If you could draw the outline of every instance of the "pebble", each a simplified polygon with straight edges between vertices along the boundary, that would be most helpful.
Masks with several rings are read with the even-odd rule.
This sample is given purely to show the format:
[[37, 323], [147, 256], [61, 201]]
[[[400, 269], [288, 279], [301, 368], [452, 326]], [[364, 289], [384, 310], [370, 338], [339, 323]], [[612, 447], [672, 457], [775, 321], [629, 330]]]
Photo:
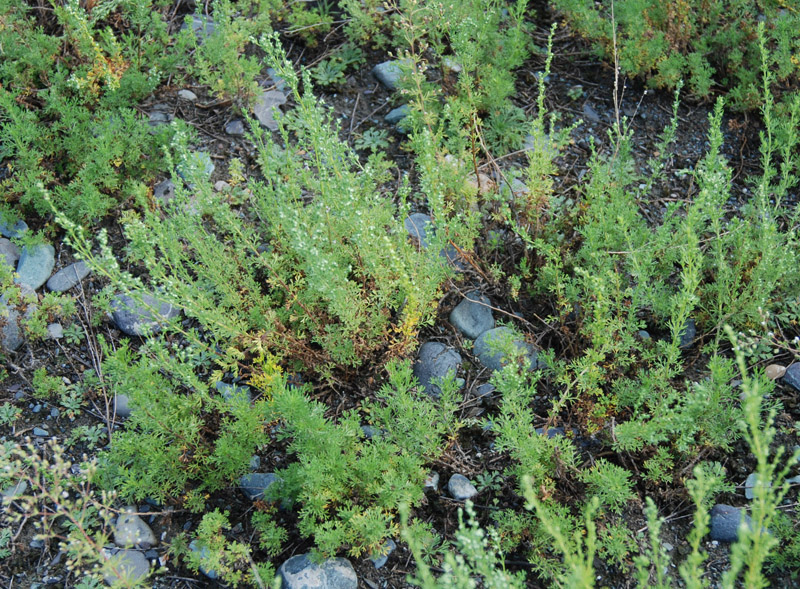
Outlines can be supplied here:
[[[160, 301], [150, 294], [143, 294], [141, 304], [136, 301], [129, 295], [122, 294], [111, 300], [112, 318], [120, 330], [131, 336], [141, 336], [158, 333], [161, 329], [160, 320], [168, 320], [177, 316], [181, 312], [178, 308], [168, 303]], [[152, 311], [157, 307], [158, 313]]]
[[[192, 540], [189, 545], [190, 550], [199, 554], [201, 558], [205, 558], [209, 555], [209, 550], [207, 546], [200, 546], [196, 540]], [[218, 574], [213, 570], [207, 570], [202, 566], [199, 567], [200, 572], [210, 579], [215, 581], [218, 577]]]
[[239, 488], [250, 500], [255, 501], [263, 498], [266, 491], [269, 487], [282, 480], [278, 476], [273, 473], [259, 473], [255, 472], [243, 476], [239, 481]]
[[401, 61], [393, 60], [380, 63], [374, 66], [372, 70], [372, 75], [385, 87], [389, 90], [395, 90], [402, 77]]
[[696, 337], [697, 331], [695, 322], [693, 318], [688, 318], [684, 328], [680, 333], [679, 348], [683, 350], [689, 349], [692, 345]]
[[382, 548], [379, 555], [377, 555], [370, 557], [375, 569], [379, 569], [383, 567], [387, 562], [389, 557], [396, 548], [396, 543], [391, 539], [387, 539]]
[[276, 89], [282, 92], [286, 92], [288, 89], [285, 82], [277, 73], [272, 67], [268, 67], [266, 71], [269, 78], [269, 85], [275, 85]]
[[768, 378], [772, 380], [776, 380], [784, 376], [786, 372], [786, 367], [780, 365], [774, 364], [770, 364], [765, 369], [765, 374]]
[[117, 418], [128, 418], [131, 413], [131, 409], [129, 405], [129, 400], [128, 396], [122, 393], [115, 393], [115, 413]]
[[800, 363], [794, 363], [787, 368], [783, 376], [783, 382], [789, 385], [795, 389], [800, 391]]
[[24, 480], [20, 480], [15, 484], [10, 486], [4, 489], [0, 492], [0, 496], [5, 500], [11, 500], [22, 495], [27, 491], [28, 487], [28, 482]]
[[261, 460], [260, 456], [256, 455], [253, 455], [250, 460], [249, 465], [249, 467], [251, 471], [255, 471], [259, 469], [261, 465]]
[[277, 574], [281, 581], [281, 589], [358, 589], [358, 578], [350, 562], [343, 558], [335, 558], [326, 560], [318, 564], [311, 559], [310, 553], [294, 556], [283, 563], [279, 568]]
[[225, 383], [220, 381], [216, 383], [215, 387], [218, 392], [220, 392], [223, 397], [226, 401], [231, 401], [237, 398], [246, 397], [248, 402], [252, 402], [252, 395], [250, 387]]
[[58, 408], [51, 408], [50, 413], [51, 414], [49, 414], [51, 418], [58, 418], [60, 414], [60, 412]]
[[[754, 499], [755, 495], [755, 488], [757, 483], [758, 477], [757, 473], [750, 473], [745, 482], [745, 497], [749, 500]], [[773, 485], [769, 481], [766, 486], [770, 487]]]
[[49, 338], [53, 340], [57, 340], [63, 338], [64, 334], [63, 326], [58, 323], [52, 323], [47, 326], [47, 330]]
[[8, 239], [4, 238], [0, 238], [0, 259], [8, 266], [13, 269], [14, 269], [20, 256], [20, 252], [19, 247]]
[[225, 128], [225, 132], [229, 135], [236, 136], [243, 136], [245, 132], [244, 124], [242, 120], [236, 119], [226, 124]]
[[454, 375], [461, 365], [462, 359], [460, 355], [456, 350], [438, 342], [426, 342], [420, 348], [417, 361], [414, 365], [413, 372], [424, 389], [425, 393], [432, 397], [437, 398], [442, 394], [439, 386], [430, 382], [435, 378], [445, 378], [451, 371]]
[[559, 436], [564, 436], [565, 432], [564, 428], [560, 427], [551, 427], [546, 430], [542, 427], [535, 429], [535, 432], [540, 435], [544, 435], [546, 434], [548, 438], [553, 438]]
[[182, 162], [177, 165], [176, 170], [177, 174], [186, 182], [190, 182], [196, 177], [203, 179], [208, 179], [213, 174], [215, 167], [209, 154], [203, 151], [194, 151], [187, 154]]
[[426, 478], [424, 484], [424, 488], [429, 488], [435, 490], [433, 491], [438, 491], [438, 487], [440, 476], [438, 472], [432, 471]]
[[24, 284], [35, 290], [42, 286], [49, 278], [55, 264], [55, 251], [52, 245], [48, 244], [37, 244], [23, 247], [20, 256], [17, 267], [17, 272], [18, 276], [14, 279], [16, 284]]
[[274, 117], [273, 107], [278, 107], [285, 104], [287, 100], [285, 95], [281, 91], [275, 90], [266, 91], [257, 99], [253, 108], [253, 112], [261, 126], [273, 131], [278, 130], [278, 125]]
[[166, 110], [170, 107], [164, 105], [156, 105], [153, 110], [149, 114], [149, 125], [152, 127], [169, 124], [174, 119], [174, 115]]
[[38, 413], [41, 412], [42, 408], [42, 405], [40, 404], [36, 404], [32, 409], [33, 414], [34, 413]]
[[[711, 509], [710, 516], [710, 535], [711, 539], [721, 542], [735, 542], [738, 538], [738, 529], [743, 515], [740, 509], [729, 505], [721, 504], [717, 504]], [[749, 516], [745, 514], [744, 517], [747, 524], [750, 525], [751, 521]]]
[[0, 339], [4, 348], [9, 351], [16, 351], [22, 344], [24, 340], [22, 334], [19, 324], [20, 314], [15, 308], [11, 307], [4, 301], [0, 300], [0, 318], [2, 318], [2, 325], [0, 328]]
[[418, 241], [421, 247], [425, 249], [429, 246], [428, 229], [429, 224], [432, 228], [432, 221], [429, 216], [421, 213], [415, 213], [404, 219], [404, 227], [411, 237]]
[[[212, 35], [215, 31], [215, 24], [213, 20], [209, 18], [196, 15], [192, 15], [190, 26], [198, 41], [202, 44], [204, 39]], [[186, 22], [181, 27], [181, 31], [187, 28]]]
[[91, 273], [91, 269], [85, 261], [81, 260], [66, 267], [60, 270], [50, 277], [47, 283], [47, 287], [50, 291], [63, 292], [70, 289], [78, 284], [87, 276]]
[[0, 218], [0, 235], [1, 235], [7, 238], [20, 238], [28, 229], [28, 225], [22, 220], [13, 221]]
[[224, 181], [225, 180], [218, 180], [214, 185], [214, 189], [218, 192], [227, 192], [231, 190], [231, 187], [229, 183]]
[[129, 582], [137, 582], [145, 578], [150, 570], [150, 564], [142, 552], [135, 550], [124, 549], [113, 552], [103, 548], [103, 553], [106, 559], [116, 558], [118, 564], [115, 571], [108, 572], [104, 575], [104, 579], [107, 584], [112, 585], [116, 582], [119, 584], [119, 579], [125, 579]]
[[492, 351], [502, 344], [512, 345], [518, 349], [525, 351], [530, 360], [531, 370], [541, 367], [537, 359], [538, 355], [531, 345], [526, 342], [511, 329], [503, 325], [483, 332], [475, 341], [473, 351], [483, 365], [491, 370], [500, 370], [505, 363], [506, 359], [502, 351]]
[[175, 194], [175, 186], [171, 179], [165, 179], [153, 188], [153, 195], [155, 199], [161, 201], [162, 205], [166, 205], [171, 201]]
[[493, 317], [489, 299], [475, 290], [466, 294], [465, 298], [452, 310], [449, 317], [450, 323], [466, 336], [471, 339], [476, 339], [479, 335], [495, 326], [495, 321]]
[[459, 501], [464, 501], [473, 497], [479, 493], [471, 482], [464, 476], [460, 474], [453, 474], [449, 480], [448, 485], [448, 491], [453, 498]]
[[197, 100], [197, 95], [190, 90], [186, 89], [182, 89], [177, 93], [178, 97], [188, 101], [193, 102]]
[[129, 513], [121, 513], [117, 519], [113, 534], [114, 542], [117, 546], [124, 548], [133, 547], [148, 549], [157, 544], [157, 540], [151, 528], [137, 515], [132, 513], [136, 509], [132, 507], [127, 507], [122, 510]]
[[410, 112], [410, 107], [407, 105], [403, 105], [390, 111], [384, 118], [385, 122], [388, 124], [394, 125], [400, 123], [403, 119], [407, 117]]
[[40, 427], [34, 427], [33, 430], [33, 435], [39, 437], [46, 437], [50, 435], [48, 431]]
[[29, 546], [30, 548], [35, 549], [40, 549], [44, 548], [45, 544], [44, 540], [38, 538], [34, 538], [34, 539], [30, 541]]
[[601, 122], [601, 117], [592, 106], [588, 103], [584, 103], [582, 111], [584, 118], [590, 122], [597, 123]]

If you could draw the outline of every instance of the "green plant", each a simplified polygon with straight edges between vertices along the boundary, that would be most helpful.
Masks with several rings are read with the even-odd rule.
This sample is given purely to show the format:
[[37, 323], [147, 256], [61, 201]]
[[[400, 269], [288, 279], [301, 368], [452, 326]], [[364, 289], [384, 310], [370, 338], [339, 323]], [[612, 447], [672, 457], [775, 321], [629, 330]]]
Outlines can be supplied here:
[[[275, 573], [270, 566], [255, 566], [249, 546], [241, 542], [228, 540], [223, 532], [230, 527], [228, 513], [215, 510], [204, 515], [197, 529], [196, 550], [186, 550], [181, 547], [177, 550], [185, 559], [189, 567], [197, 573], [201, 568], [205, 571], [212, 571], [218, 575], [220, 579], [234, 587], [257, 585], [264, 588], [266, 581], [270, 580]], [[173, 544], [173, 549], [178, 545]]]
[[731, 104], [738, 108], [754, 108], [762, 104], [758, 76], [761, 59], [758, 41], [758, 26], [764, 29], [767, 42], [772, 49], [769, 65], [777, 80], [785, 80], [796, 70], [800, 37], [797, 33], [798, 14], [795, 10], [787, 10], [784, 2], [756, 2], [752, 0], [735, 0], [731, 2], [688, 0], [666, 4], [651, 0], [621, 0], [612, 4], [602, 5], [583, 0], [557, 0], [554, 4], [577, 32], [593, 41], [599, 54], [608, 58], [616, 54], [621, 70], [627, 74], [646, 76], [651, 87], [674, 87], [683, 79], [687, 80], [692, 94], [706, 98], [716, 86], [730, 90]]
[[243, 18], [239, 12], [239, 7], [226, 0], [218, 0], [213, 3], [214, 9], [213, 13], [214, 29], [210, 35], [203, 35], [201, 39], [197, 39], [194, 34], [188, 34], [192, 29], [192, 17], [186, 16], [187, 37], [195, 42], [196, 49], [191, 71], [201, 82], [208, 85], [211, 91], [220, 100], [233, 100], [241, 110], [247, 110], [253, 103], [257, 96], [259, 87], [256, 78], [261, 74], [261, 63], [256, 56], [247, 54], [249, 40], [253, 37], [271, 31], [269, 25], [262, 20]]
[[68, 448], [80, 443], [85, 443], [89, 449], [94, 449], [102, 438], [106, 435], [104, 430], [104, 426], [100, 424], [96, 424], [92, 426], [83, 425], [75, 427], [65, 442], [65, 444]]
[[12, 538], [13, 533], [10, 527], [3, 527], [0, 531], [0, 559], [3, 559], [7, 557], [12, 553], [8, 546]]
[[388, 132], [384, 129], [371, 128], [364, 131], [355, 141], [355, 148], [362, 150], [368, 150], [376, 154], [380, 150], [388, 148], [391, 140], [388, 135]]
[[622, 511], [622, 507], [634, 496], [632, 489], [633, 484], [630, 480], [630, 472], [601, 458], [591, 468], [581, 473], [581, 480], [587, 484], [589, 493], [599, 499], [599, 504], [618, 514]]
[[[442, 565], [443, 573], [436, 579], [423, 558], [423, 542], [415, 529], [407, 524], [407, 512], [404, 518], [403, 536], [409, 545], [418, 565], [417, 573], [410, 581], [413, 585], [427, 589], [472, 587], [476, 586], [476, 578], [480, 580], [481, 586], [494, 589], [519, 588], [525, 587], [522, 573], [512, 574], [505, 571], [502, 558], [493, 548], [497, 542], [496, 538], [477, 524], [472, 504], [468, 500], [464, 510], [459, 509], [459, 525], [454, 538], [453, 549], [446, 552]], [[467, 522], [463, 521], [466, 510]]]
[[41, 399], [47, 399], [53, 397], [64, 389], [64, 385], [60, 378], [55, 376], [48, 376], [46, 367], [40, 367], [35, 370], [33, 376], [32, 383], [34, 390], [34, 397]]
[[319, 86], [324, 87], [342, 84], [345, 82], [345, 78], [344, 73], [346, 69], [346, 65], [339, 60], [334, 58], [321, 61], [318, 65], [313, 68], [312, 75], [315, 83]]
[[21, 409], [5, 401], [0, 407], [0, 426], [13, 426], [21, 414]]

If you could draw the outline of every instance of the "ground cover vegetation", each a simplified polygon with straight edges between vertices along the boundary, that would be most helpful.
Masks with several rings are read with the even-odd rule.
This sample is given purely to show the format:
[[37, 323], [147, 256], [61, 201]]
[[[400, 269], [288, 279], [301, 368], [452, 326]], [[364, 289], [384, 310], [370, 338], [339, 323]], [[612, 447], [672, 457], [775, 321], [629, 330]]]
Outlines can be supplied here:
[[[48, 365], [5, 349], [0, 411], [2, 516], [0, 568], [10, 580], [31, 556], [30, 540], [63, 551], [62, 583], [78, 586], [195, 586], [212, 579], [230, 586], [274, 586], [278, 566], [296, 553], [364, 559], [386, 553], [389, 539], [402, 545], [409, 562], [388, 583], [426, 587], [624, 586], [655, 587], [765, 587], [799, 581], [797, 389], [773, 370], [800, 356], [798, 164], [800, 24], [796, 7], [780, 2], [554, 1], [552, 6], [495, 0], [284, 2], [273, 0], [187, 2], [0, 0], [0, 222], [14, 247], [61, 242], [65, 257], [85, 260], [96, 287], [77, 296], [25, 289], [12, 265], [0, 264], [5, 328], [19, 317], [29, 350], [44, 348], [53, 322], [65, 323], [58, 360]], [[514, 343], [496, 345], [505, 365], [484, 371], [478, 361], [437, 381], [439, 396], [428, 395], [412, 364], [421, 342], [441, 336], [443, 302], [477, 284], [515, 312], [492, 307], [504, 324], [537, 349], [536, 359]], [[564, 156], [590, 122], [566, 118], [548, 102], [558, 37], [571, 33], [589, 38], [608, 65], [612, 108], [605, 134], [587, 141], [582, 174], [571, 173]], [[132, 573], [126, 555], [108, 552], [124, 505], [146, 505], [158, 519], [200, 522], [162, 538], [151, 578]], [[348, 119], [334, 101], [360, 70], [390, 57], [399, 79], [386, 104], [406, 107], [396, 127]], [[144, 107], [187, 86], [199, 110], [222, 109], [243, 121], [245, 154], [201, 152], [205, 126]], [[637, 149], [634, 123], [622, 108], [627, 75], [669, 94], [670, 112], [648, 154]], [[735, 461], [747, 465], [755, 476], [750, 507], [719, 567], [708, 556], [711, 506], [737, 499]], [[708, 104], [702, 155], [690, 168], [677, 168], [684, 102]], [[122, 294], [155, 317], [167, 305], [182, 312], [126, 337], [106, 327]], [[729, 156], [730, 111], [758, 120], [758, 149], [745, 175]], [[470, 469], [480, 494], [465, 504], [433, 496], [430, 471], [458, 472]], [[27, 399], [53, 407], [69, 431], [45, 444], [28, 420]], [[254, 458], [270, 462], [273, 482], [243, 509], [235, 508]], [[431, 218], [423, 239], [409, 238], [407, 217], [423, 210]], [[266, 115], [258, 109], [265, 92], [284, 92], [280, 108]], [[486, 401], [465, 394], [479, 381], [494, 388]], [[679, 511], [686, 521], [681, 534], [664, 535]], [[175, 188], [167, 198], [153, 188], [167, 177]], [[58, 363], [80, 367], [69, 380], [59, 373]], [[9, 231], [20, 218], [34, 228], [23, 234]], [[131, 410], [123, 422], [118, 416], [123, 397]], [[570, 100], [583, 96], [583, 86], [571, 86]], [[478, 469], [482, 453], [498, 458]], [[530, 102], [517, 97], [527, 83]]]

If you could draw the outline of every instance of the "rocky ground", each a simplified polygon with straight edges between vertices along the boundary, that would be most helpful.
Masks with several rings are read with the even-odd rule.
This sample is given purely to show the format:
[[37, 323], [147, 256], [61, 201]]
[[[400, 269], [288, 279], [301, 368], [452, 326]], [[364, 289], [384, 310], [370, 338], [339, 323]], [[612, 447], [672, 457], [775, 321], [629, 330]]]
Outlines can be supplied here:
[[[32, 300], [19, 304], [2, 301], [9, 314], [2, 331], [2, 343], [8, 352], [7, 377], [0, 385], [0, 399], [22, 410], [14, 424], [0, 427], [0, 436], [19, 442], [29, 437], [40, 448], [50, 439], [66, 440], [80, 427], [103, 426], [110, 421], [122, 429], [129, 411], [125, 398], [90, 398], [79, 411], [55, 402], [42, 402], [33, 397], [34, 371], [43, 367], [66, 383], [77, 383], [98, 361], [97, 333], [113, 344], [127, 338], [136, 346], [159, 324], [152, 312], [121, 296], [114, 301], [110, 315], [94, 309], [91, 296], [104, 286], [54, 233], [49, 245], [20, 249], [9, 240], [30, 228], [42, 229], [42, 219], [30, 218], [0, 227], [0, 251]], [[552, 329], [542, 318], [550, 314], [546, 303], [523, 298], [512, 300], [505, 285], [493, 283], [456, 251], [446, 250], [442, 257], [459, 268], [459, 278], [446, 287], [435, 326], [422, 333], [414, 371], [429, 394], [439, 393], [431, 379], [454, 369], [464, 388], [463, 417], [487, 417], [497, 402], [487, 381], [501, 359], [490, 352], [487, 342], [511, 333], [497, 321], [512, 322], [527, 338], [514, 343], [530, 354], [534, 367], [538, 361], [534, 347], [554, 340]], [[636, 157], [642, 165], [653, 153], [658, 135], [671, 119], [671, 94], [644, 90], [640, 82], [622, 79], [624, 94], [614, 105], [614, 72], [565, 31], [556, 37], [554, 66], [548, 80], [547, 108], [559, 113], [563, 125], [582, 119], [559, 163], [561, 171], [556, 191], [563, 195], [586, 174], [590, 140], [605, 150], [609, 144], [607, 132], [620, 112], [632, 121]], [[493, 498], [500, 507], [521, 504], [510, 483], [501, 476], [509, 457], [493, 450], [491, 433], [478, 426], [463, 429], [453, 447], [433, 469], [426, 488], [426, 502], [417, 513], [447, 537], [457, 524], [457, 511], [466, 498], [472, 499], [484, 524]], [[204, 87], [166, 87], [137, 107], [154, 126], [180, 117], [196, 128], [201, 138], [197, 158], [219, 190], [223, 190], [228, 159], [239, 156], [253, 171], [254, 149], [244, 136], [244, 123], [229, 106], [216, 103]], [[214, 570], [198, 575], [168, 559], [166, 548], [174, 534], [195, 529], [200, 518], [185, 511], [146, 504], [123, 507], [111, 532], [115, 545], [108, 552], [123, 551], [126, 564], [135, 575], [163, 566], [153, 578], [156, 587], [192, 588], [217, 586]], [[367, 129], [386, 129], [392, 141], [388, 149], [397, 174], [412, 170], [409, 154], [403, 151], [402, 115], [381, 64], [389, 57], [377, 53], [345, 83], [319, 96], [336, 111], [343, 138], [352, 142]], [[387, 545], [387, 557], [329, 561], [317, 566], [304, 556], [312, 546], [308, 540], [294, 535], [278, 559], [286, 587], [300, 587], [301, 578], [327, 578], [325, 587], [405, 587], [415, 565], [408, 548], [401, 543]], [[0, 565], [3, 587], [73, 587], [80, 580], [63, 566], [64, 557], [56, 544], [35, 539], [30, 524], [13, 530], [12, 553]], [[680, 107], [677, 145], [665, 190], [641, 204], [643, 213], [656, 222], [669, 202], [692, 198], [695, 187], [683, 170], [692, 168], [705, 152], [710, 105], [685, 101]], [[750, 495], [754, 462], [741, 443], [735, 453], [724, 457], [729, 474], [741, 484], [735, 493], [722, 496], [712, 512], [712, 535], [703, 542], [710, 555], [709, 578], [714, 583], [726, 567], [730, 541]], [[725, 123], [725, 150], [735, 174], [734, 194], [740, 203], [748, 199], [748, 187], [740, 180], [757, 171], [758, 119], [744, 114], [728, 114]], [[286, 458], [278, 451], [254, 458], [253, 471], [235, 487], [212, 497], [208, 505], [232, 510], [231, 522], [242, 521], [275, 478], [270, 471]], [[16, 324], [46, 292], [64, 292], [75, 298], [79, 320], [72, 325], [48, 324], [46, 339], [30, 342]], [[693, 513], [685, 495], [663, 498], [672, 509], [662, 534], [675, 564], [689, 551], [686, 537]], [[786, 371], [773, 367], [778, 383], [776, 398], [784, 403], [783, 423], [800, 422], [796, 391], [800, 390], [800, 363]], [[291, 108], [278, 80], [264, 78], [264, 93], [253, 114], [266, 129], [276, 129], [270, 107]], [[539, 55], [519, 70], [516, 103], [532, 115], [535, 110], [536, 80], [544, 65]], [[380, 367], [368, 367], [353, 381], [335, 392], [316, 386], [314, 395], [329, 402], [333, 416], [349, 406], [347, 392], [379, 373]], [[404, 223], [410, 237], [426, 248], [428, 232], [435, 230], [421, 205]], [[598, 586], [633, 587], [628, 571], [598, 561]], [[525, 150], [482, 166], [483, 182], [502, 183], [498, 172], [523, 164]], [[510, 236], [499, 234], [507, 247], [493, 250], [480, 245], [476, 253], [508, 264], [518, 246]], [[689, 365], [701, 374], [705, 360], [698, 339], [689, 342]], [[298, 67], [318, 61], [326, 52], [296, 49], [291, 56]], [[642, 530], [646, 526], [639, 503], [624, 512], [630, 530]], [[541, 435], [563, 435], [574, 426], [568, 421], [546, 430], [544, 419], [535, 425]], [[84, 440], [71, 448], [75, 458], [104, 445], [102, 434], [95, 445]], [[165, 170], [164, 181], [154, 187], [155, 198], [169, 198], [172, 187]], [[589, 459], [599, 447], [590, 436], [580, 440], [584, 458]], [[247, 541], [250, 530], [241, 522], [230, 531], [230, 538]], [[523, 554], [508, 555], [509, 568], [530, 568]], [[107, 224], [113, 244], [121, 250], [122, 238], [112, 219]], [[797, 490], [791, 490], [783, 509], [792, 515], [796, 508]], [[167, 317], [180, 311], [153, 299], [151, 304]], [[797, 586], [788, 575], [774, 578], [775, 586]], [[247, 390], [228, 384], [222, 394], [248, 394]], [[798, 443], [796, 434], [780, 440], [790, 446]], [[774, 359], [785, 367], [794, 361], [789, 356]], [[11, 499], [20, 488], [3, 490]], [[538, 28], [541, 46], [546, 27]]]

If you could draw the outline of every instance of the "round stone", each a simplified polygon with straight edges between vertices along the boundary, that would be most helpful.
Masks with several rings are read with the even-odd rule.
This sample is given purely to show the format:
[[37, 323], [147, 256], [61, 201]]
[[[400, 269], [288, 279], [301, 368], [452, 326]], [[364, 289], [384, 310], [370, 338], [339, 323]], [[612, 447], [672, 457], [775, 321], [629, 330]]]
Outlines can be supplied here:
[[358, 578], [350, 562], [343, 558], [335, 558], [326, 560], [320, 563], [314, 562], [308, 553], [294, 556], [283, 563], [278, 570], [278, 576], [281, 580], [281, 588], [286, 589], [358, 589]]
[[91, 269], [85, 261], [81, 260], [62, 269], [49, 278], [47, 282], [47, 287], [50, 291], [59, 292], [63, 292], [72, 288], [78, 284], [87, 276], [91, 273]]
[[250, 500], [254, 501], [263, 498], [265, 493], [269, 487], [282, 480], [278, 476], [273, 473], [261, 473], [255, 472], [243, 476], [239, 482], [239, 486], [242, 491]]
[[131, 512], [135, 509], [130, 507], [125, 509], [126, 513], [120, 514], [115, 525], [113, 535], [115, 544], [120, 547], [124, 548], [135, 547], [148, 549], [157, 544], [157, 540], [151, 528], [137, 515]]
[[449, 317], [450, 323], [466, 336], [471, 339], [476, 339], [484, 332], [494, 328], [495, 322], [493, 317], [489, 299], [477, 292], [473, 291], [466, 294], [465, 298], [452, 310]]
[[448, 491], [453, 498], [459, 501], [464, 501], [473, 497], [479, 493], [471, 482], [464, 476], [460, 474], [453, 474], [449, 480], [448, 485]]
[[55, 264], [55, 251], [52, 245], [48, 244], [37, 244], [23, 247], [17, 266], [17, 272], [18, 276], [14, 280], [16, 284], [24, 284], [35, 290], [42, 286], [49, 278]]
[[729, 505], [721, 504], [717, 504], [711, 509], [710, 516], [710, 535], [711, 539], [721, 542], [735, 542], [738, 538], [738, 530], [743, 517], [748, 526], [751, 522], [750, 517], [745, 514], [738, 508]]
[[143, 336], [158, 333], [161, 329], [160, 322], [174, 318], [180, 313], [179, 309], [171, 304], [160, 301], [154, 296], [147, 294], [141, 295], [141, 303], [129, 295], [122, 294], [116, 297], [111, 301], [112, 311], [112, 318], [121, 331], [132, 336]]
[[444, 378], [449, 374], [455, 375], [461, 364], [462, 360], [460, 355], [456, 350], [438, 342], [427, 342], [420, 347], [418, 359], [413, 368], [413, 372], [428, 395], [437, 398], [441, 395], [441, 388], [431, 380]]
[[535, 369], [540, 367], [537, 359], [538, 355], [534, 348], [508, 327], [502, 326], [483, 332], [475, 341], [473, 351], [483, 365], [491, 370], [500, 370], [508, 362], [507, 352], [515, 349], [524, 353], [530, 360], [530, 368]]
[[106, 559], [113, 559], [114, 565], [111, 571], [104, 575], [104, 579], [107, 584], [111, 585], [122, 580], [129, 582], [137, 582], [145, 578], [150, 570], [150, 565], [143, 553], [136, 550], [124, 550], [112, 551], [104, 549], [103, 553]]

